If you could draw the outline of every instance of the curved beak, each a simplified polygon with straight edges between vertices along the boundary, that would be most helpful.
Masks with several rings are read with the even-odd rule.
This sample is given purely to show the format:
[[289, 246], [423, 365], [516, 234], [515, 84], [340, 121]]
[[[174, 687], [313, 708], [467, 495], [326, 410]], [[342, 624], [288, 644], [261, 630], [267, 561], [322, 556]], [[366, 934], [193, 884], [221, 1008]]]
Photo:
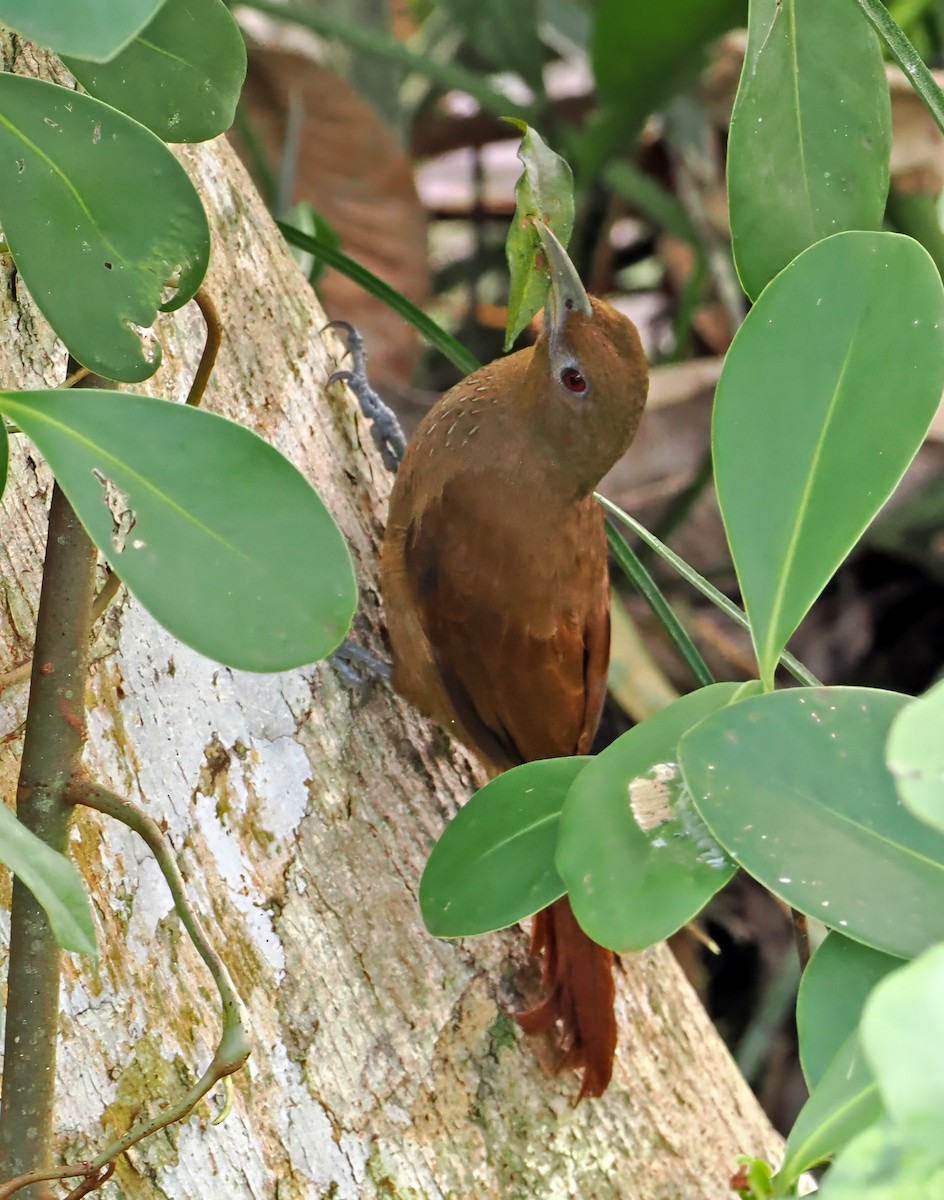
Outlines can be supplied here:
[[548, 299], [545, 307], [544, 330], [554, 342], [559, 338], [570, 313], [577, 312], [590, 317], [592, 310], [588, 296], [574, 266], [561, 243], [546, 224], [535, 219], [534, 225], [539, 235], [547, 261], [550, 284]]

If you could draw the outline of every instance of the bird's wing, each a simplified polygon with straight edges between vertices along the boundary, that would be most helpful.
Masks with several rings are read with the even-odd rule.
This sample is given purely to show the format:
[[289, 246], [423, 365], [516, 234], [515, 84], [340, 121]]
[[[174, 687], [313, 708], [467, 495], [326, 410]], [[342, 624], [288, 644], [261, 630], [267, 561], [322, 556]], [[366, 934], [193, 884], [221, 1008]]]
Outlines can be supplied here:
[[589, 752], [605, 694], [609, 643], [609, 599], [604, 528], [595, 505], [574, 521], [542, 528], [503, 519], [500, 495], [461, 476], [451, 481], [408, 527], [404, 543], [406, 573], [441, 682], [468, 741], [496, 767], [503, 769], [522, 761]]

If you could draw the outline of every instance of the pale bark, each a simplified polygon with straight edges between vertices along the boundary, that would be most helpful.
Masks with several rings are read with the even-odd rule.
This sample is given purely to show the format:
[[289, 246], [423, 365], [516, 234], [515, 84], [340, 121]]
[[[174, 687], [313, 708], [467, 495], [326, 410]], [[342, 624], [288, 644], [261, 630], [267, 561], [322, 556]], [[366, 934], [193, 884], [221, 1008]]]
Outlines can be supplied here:
[[[415, 897], [429, 845], [477, 782], [470, 759], [380, 686], [358, 701], [329, 664], [269, 677], [222, 669], [176, 643], [127, 598], [114, 606], [97, 635], [89, 709], [88, 767], [107, 786], [141, 804], [166, 827], [191, 895], [251, 1011], [256, 1047], [247, 1069], [235, 1077], [235, 1109], [221, 1126], [210, 1125], [211, 1107], [129, 1153], [109, 1194], [137, 1198], [503, 1197], [723, 1200], [738, 1152], [775, 1156], [778, 1142], [667, 950], [624, 959], [619, 984], [620, 1053], [614, 1083], [605, 1098], [574, 1107], [575, 1076], [547, 1077], [508, 1014], [521, 1005], [527, 938], [521, 929], [458, 944], [435, 941], [423, 930]], [[339, 344], [321, 336], [324, 316], [227, 145], [218, 142], [182, 152], [210, 211], [215, 245], [209, 285], [226, 326], [223, 349], [205, 404], [254, 428], [291, 458], [316, 486], [351, 543], [362, 591], [356, 637], [382, 654], [376, 556], [390, 482], [347, 393], [323, 386], [339, 359]], [[165, 886], [146, 850], [128, 831], [85, 813], [75, 824], [71, 849], [92, 890], [101, 957], [99, 963], [68, 956], [62, 992], [58, 1127], [63, 1157], [80, 1160], [187, 1085], [208, 1060], [218, 1030], [212, 988], [173, 914]], [[0, 532], [4, 667], [28, 655], [40, 574], [49, 477], [23, 437], [16, 437]], [[51, 386], [63, 380], [65, 358], [19, 282], [2, 294], [3, 386]], [[184, 397], [203, 341], [202, 321], [192, 307], [157, 322], [166, 364], [141, 392]], [[25, 711], [25, 686], [2, 696], [0, 734], [16, 729]], [[2, 745], [0, 776], [10, 799], [21, 738]]]

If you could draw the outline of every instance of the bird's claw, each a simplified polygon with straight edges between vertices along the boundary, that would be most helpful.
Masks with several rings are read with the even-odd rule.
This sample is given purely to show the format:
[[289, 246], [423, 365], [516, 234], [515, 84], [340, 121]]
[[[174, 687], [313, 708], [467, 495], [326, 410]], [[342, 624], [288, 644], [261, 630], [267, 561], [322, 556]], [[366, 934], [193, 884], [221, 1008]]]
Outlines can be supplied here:
[[367, 379], [367, 359], [363, 337], [357, 329], [349, 321], [339, 319], [331, 321], [322, 328], [322, 333], [329, 329], [334, 329], [344, 336], [340, 339], [345, 341], [352, 360], [353, 373]]
[[362, 412], [370, 424], [372, 437], [379, 449], [384, 464], [392, 473], [396, 473], [405, 452], [406, 440], [395, 414], [370, 385], [367, 374], [367, 358], [362, 336], [348, 321], [337, 320], [329, 323], [325, 328], [333, 328], [343, 333], [352, 362], [352, 370], [337, 370], [327, 379], [327, 387], [339, 382], [345, 382], [357, 398]]
[[390, 664], [349, 639], [345, 639], [329, 659], [346, 685], [363, 699], [367, 696], [372, 682], [378, 680], [389, 685], [392, 678], [392, 668]]

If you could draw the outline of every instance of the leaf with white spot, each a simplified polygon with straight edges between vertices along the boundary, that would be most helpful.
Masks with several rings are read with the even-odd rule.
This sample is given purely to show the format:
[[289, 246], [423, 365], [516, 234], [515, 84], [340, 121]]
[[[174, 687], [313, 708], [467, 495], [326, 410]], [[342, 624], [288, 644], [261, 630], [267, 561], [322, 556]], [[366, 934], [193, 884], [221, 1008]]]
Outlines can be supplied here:
[[721, 845], [742, 867], [788, 904], [859, 941], [895, 956], [910, 957], [944, 938], [944, 838], [916, 819], [901, 805], [883, 756], [889, 727], [910, 698], [900, 694], [864, 688], [796, 688], [746, 699], [709, 717], [681, 739], [681, 767], [697, 809]]

